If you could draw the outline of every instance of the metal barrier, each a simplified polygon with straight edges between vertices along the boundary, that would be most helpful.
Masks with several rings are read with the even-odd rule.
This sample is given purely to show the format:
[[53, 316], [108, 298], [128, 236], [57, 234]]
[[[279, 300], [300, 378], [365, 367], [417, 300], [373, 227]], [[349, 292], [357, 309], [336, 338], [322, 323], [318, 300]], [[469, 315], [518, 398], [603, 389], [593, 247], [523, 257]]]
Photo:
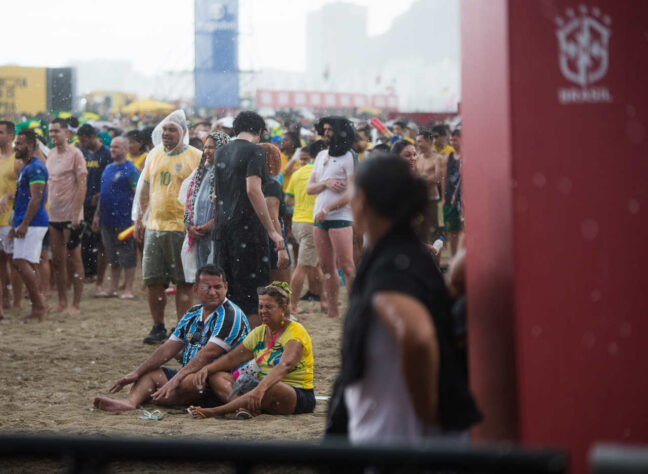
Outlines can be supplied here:
[[482, 446], [461, 448], [435, 443], [413, 447], [409, 446], [352, 447], [346, 442], [336, 441], [314, 444], [287, 442], [258, 443], [175, 439], [112, 438], [69, 436], [45, 436], [5, 435], [0, 437], [0, 459], [55, 459], [67, 461], [69, 472], [78, 473], [104, 473], [112, 462], [134, 462], [149, 461], [157, 463], [201, 462], [233, 464], [237, 473], [248, 473], [254, 466], [292, 466], [307, 467], [322, 472], [348, 472], [372, 467], [372, 472], [415, 472], [419, 470], [442, 470], [454, 473], [519, 473], [558, 474], [567, 472], [567, 456], [562, 451], [522, 449], [511, 445]]
[[591, 449], [589, 457], [590, 471], [594, 474], [644, 474], [648, 472], [648, 446], [615, 445], [613, 444], [597, 444]]

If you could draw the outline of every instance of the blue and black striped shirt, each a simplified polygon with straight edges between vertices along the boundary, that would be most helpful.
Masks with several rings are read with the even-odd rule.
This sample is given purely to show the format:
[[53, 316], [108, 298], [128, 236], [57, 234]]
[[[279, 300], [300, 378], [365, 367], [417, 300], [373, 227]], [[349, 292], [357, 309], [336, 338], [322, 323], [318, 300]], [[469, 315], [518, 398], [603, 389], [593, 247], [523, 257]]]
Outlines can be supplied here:
[[185, 343], [185, 349], [183, 359], [183, 367], [209, 342], [214, 343], [229, 351], [243, 340], [250, 330], [248, 321], [242, 310], [226, 298], [214, 313], [209, 315], [205, 321], [202, 320], [202, 304], [196, 305], [189, 309], [178, 324], [174, 332], [168, 339]]

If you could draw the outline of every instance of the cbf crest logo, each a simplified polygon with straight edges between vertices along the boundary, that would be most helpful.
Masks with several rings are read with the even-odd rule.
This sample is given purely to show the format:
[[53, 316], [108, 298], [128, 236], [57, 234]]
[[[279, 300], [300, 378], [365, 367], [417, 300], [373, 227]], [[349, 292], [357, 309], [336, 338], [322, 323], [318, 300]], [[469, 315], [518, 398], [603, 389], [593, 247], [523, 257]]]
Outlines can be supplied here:
[[611, 34], [611, 19], [608, 15], [604, 15], [598, 7], [588, 8], [581, 4], [577, 9], [567, 8], [564, 17], [556, 17], [557, 28], [556, 33], [559, 49], [559, 65], [562, 76], [581, 87], [559, 88], [559, 102], [564, 104], [573, 103], [589, 103], [612, 102], [612, 97], [607, 88], [602, 86], [592, 87], [592, 84], [604, 78], [608, 70], [609, 64], [609, 46]]

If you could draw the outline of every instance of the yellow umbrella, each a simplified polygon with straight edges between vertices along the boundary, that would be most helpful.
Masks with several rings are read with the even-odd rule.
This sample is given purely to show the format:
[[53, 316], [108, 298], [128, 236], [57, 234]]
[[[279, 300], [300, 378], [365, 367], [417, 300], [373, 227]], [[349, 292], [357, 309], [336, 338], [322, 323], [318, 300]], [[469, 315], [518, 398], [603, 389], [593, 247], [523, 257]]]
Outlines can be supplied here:
[[131, 114], [140, 114], [145, 113], [164, 112], [174, 110], [176, 107], [170, 104], [169, 104], [151, 99], [142, 99], [130, 103], [122, 109], [122, 113]]

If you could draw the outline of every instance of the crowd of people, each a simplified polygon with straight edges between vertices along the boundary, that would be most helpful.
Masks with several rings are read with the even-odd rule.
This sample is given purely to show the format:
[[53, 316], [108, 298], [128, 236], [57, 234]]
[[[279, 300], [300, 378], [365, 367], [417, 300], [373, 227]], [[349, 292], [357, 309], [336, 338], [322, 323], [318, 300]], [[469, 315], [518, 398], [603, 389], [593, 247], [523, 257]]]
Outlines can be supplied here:
[[[50, 150], [32, 129], [16, 131], [14, 123], [0, 120], [0, 273], [3, 308], [19, 306], [23, 286], [31, 299], [31, 319], [44, 320], [50, 310], [72, 315], [80, 312], [84, 281], [94, 280], [96, 297], [135, 298], [135, 269], [141, 259], [142, 279], [153, 324], [143, 343], [160, 345], [146, 361], [111, 387], [112, 394], [133, 383], [127, 399], [96, 396], [94, 406], [107, 411], [134, 410], [141, 402], [188, 406], [193, 418], [233, 415], [245, 419], [263, 412], [281, 414], [313, 412], [313, 348], [307, 329], [298, 322], [301, 300], [317, 301], [328, 318], [340, 318], [340, 287], [345, 284], [350, 291], [343, 338], [342, 366], [329, 414], [329, 433], [344, 431], [357, 441], [451, 433], [462, 435], [480, 417], [467, 389], [456, 328], [440, 267], [438, 240], [447, 241], [451, 256], [459, 252], [463, 224], [461, 134], [440, 123], [414, 129], [407, 121], [395, 121], [393, 130], [377, 136], [367, 123], [355, 123], [342, 116], [324, 116], [315, 125], [313, 135], [302, 135], [299, 122], [287, 121], [279, 134], [270, 132], [263, 117], [252, 111], [240, 112], [230, 124], [200, 120], [192, 126], [182, 110], [174, 111], [151, 129], [105, 132], [87, 123], [77, 128], [67, 119], [54, 119], [49, 126]], [[164, 317], [168, 294], [174, 293], [177, 324], [167, 333]], [[388, 410], [377, 416], [366, 395], [378, 389]], [[59, 304], [52, 310], [47, 303], [51, 279], [55, 282]], [[182, 368], [177, 372], [162, 365], [181, 354]], [[384, 391], [384, 369], [393, 372], [394, 385]]]

